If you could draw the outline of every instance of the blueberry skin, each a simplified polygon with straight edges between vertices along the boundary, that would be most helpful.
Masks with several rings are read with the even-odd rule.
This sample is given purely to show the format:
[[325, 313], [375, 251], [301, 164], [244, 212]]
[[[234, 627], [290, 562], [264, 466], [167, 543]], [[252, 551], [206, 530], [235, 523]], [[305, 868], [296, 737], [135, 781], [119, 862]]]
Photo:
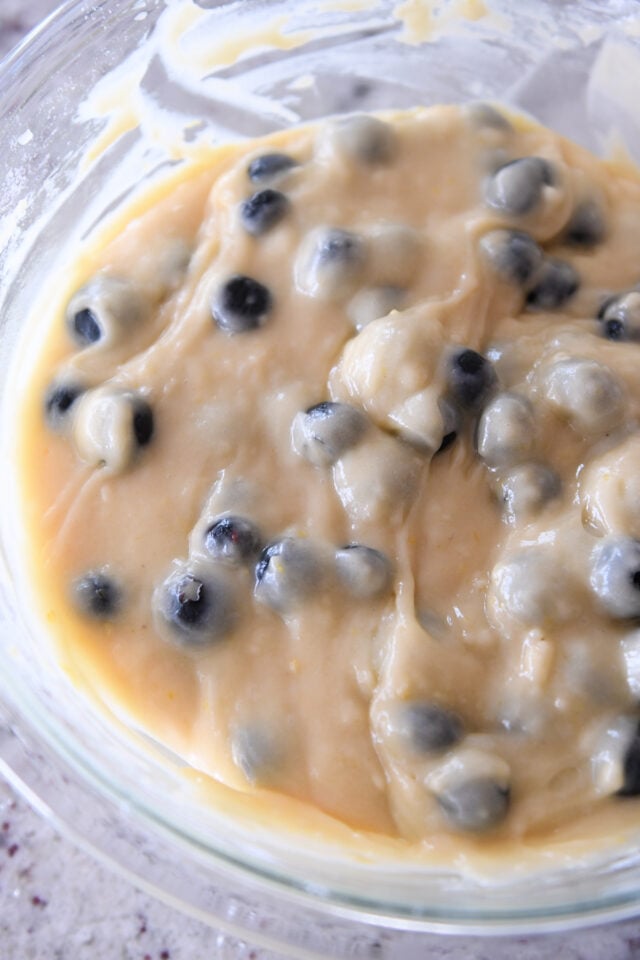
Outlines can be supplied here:
[[50, 428], [56, 430], [62, 429], [68, 421], [73, 405], [78, 398], [84, 392], [84, 388], [75, 383], [60, 383], [52, 385], [46, 393], [44, 402], [45, 420]]
[[591, 561], [591, 586], [600, 606], [615, 619], [631, 619], [640, 617], [640, 541], [630, 537], [618, 536], [607, 538], [594, 549]]
[[627, 294], [607, 298], [601, 306], [598, 312], [598, 318], [602, 335], [607, 339], [619, 342], [629, 342], [640, 341], [640, 292], [632, 291]]
[[554, 185], [555, 179], [552, 165], [543, 158], [533, 156], [514, 160], [500, 167], [488, 181], [485, 192], [485, 199], [488, 205], [506, 215], [520, 216], [531, 212], [540, 202], [544, 186]]
[[493, 230], [483, 236], [480, 242], [481, 249], [495, 271], [506, 281], [522, 287], [528, 284], [542, 264], [543, 258], [542, 250], [533, 238], [523, 231], [509, 230]]
[[231, 739], [231, 749], [233, 761], [241, 770], [249, 782], [254, 785], [265, 784], [272, 782], [282, 762], [282, 748], [273, 732], [264, 726], [253, 724], [238, 727], [233, 731]]
[[112, 620], [118, 613], [121, 605], [122, 595], [120, 587], [109, 575], [102, 571], [92, 571], [77, 580], [73, 586], [73, 593], [76, 606], [83, 613], [94, 618], [102, 620]]
[[307, 540], [293, 536], [286, 537], [267, 546], [262, 552], [255, 569], [255, 596], [258, 601], [264, 603], [280, 613], [287, 613], [312, 596], [322, 582], [323, 572], [320, 560], [314, 548]]
[[350, 593], [361, 599], [373, 599], [389, 591], [392, 577], [391, 565], [387, 557], [381, 552], [373, 548], [361, 544], [353, 543], [347, 545], [336, 552], [336, 567], [338, 576]]
[[171, 639], [187, 647], [201, 647], [221, 639], [232, 630], [235, 622], [235, 612], [229, 588], [224, 579], [211, 569], [212, 565], [200, 564], [191, 566], [183, 566], [173, 572], [154, 594], [154, 605], [161, 624]]
[[562, 238], [564, 243], [571, 246], [586, 249], [592, 248], [602, 242], [606, 236], [606, 228], [604, 219], [601, 209], [594, 201], [585, 200], [576, 207], [566, 227]]
[[541, 268], [535, 276], [533, 286], [529, 289], [526, 299], [527, 306], [529, 310], [551, 311], [556, 310], [565, 305], [577, 291], [580, 285], [580, 277], [574, 267], [569, 263], [560, 259], [546, 258]]
[[463, 782], [438, 796], [437, 801], [442, 812], [451, 827], [468, 832], [483, 832], [500, 824], [507, 816], [510, 804], [510, 791], [486, 776]]
[[257, 237], [263, 235], [274, 227], [287, 215], [290, 204], [286, 196], [280, 192], [270, 188], [266, 188], [255, 193], [242, 203], [240, 209], [240, 216], [243, 226], [248, 233]]
[[529, 462], [516, 466], [501, 477], [500, 483], [503, 503], [507, 517], [514, 521], [537, 513], [550, 501], [560, 496], [562, 489], [561, 479], [553, 469], [541, 463]]
[[273, 297], [265, 286], [252, 278], [242, 275], [234, 275], [215, 293], [212, 304], [212, 317], [218, 328], [227, 333], [234, 334], [249, 332], [262, 325], [273, 308]]
[[262, 543], [259, 532], [254, 524], [242, 517], [232, 516], [226, 516], [217, 520], [207, 529], [204, 539], [205, 547], [210, 555], [217, 560], [225, 560], [234, 564], [242, 564], [252, 559], [261, 551]]
[[617, 795], [623, 797], [634, 797], [640, 795], [640, 725], [639, 723], [625, 753], [623, 765], [623, 786], [617, 791]]
[[148, 445], [153, 437], [155, 428], [155, 423], [152, 409], [146, 401], [140, 398], [134, 398], [133, 403], [132, 429], [137, 443], [139, 447], [144, 447]]
[[266, 182], [290, 170], [298, 164], [293, 158], [286, 154], [274, 152], [255, 157], [250, 163], [247, 169], [248, 178], [253, 182], [258, 183]]
[[401, 720], [401, 730], [413, 748], [420, 753], [430, 754], [444, 751], [451, 747], [461, 740], [464, 730], [462, 722], [458, 715], [451, 710], [428, 701], [413, 701], [403, 705]]
[[464, 409], [473, 410], [477, 409], [488, 395], [496, 382], [496, 376], [492, 365], [485, 357], [473, 350], [466, 348], [462, 348], [454, 353], [450, 358], [447, 374], [449, 388], [452, 398]]
[[81, 346], [89, 346], [99, 341], [102, 337], [102, 331], [98, 320], [94, 312], [88, 308], [84, 308], [73, 315], [70, 325], [70, 329], [74, 340]]
[[362, 412], [348, 404], [324, 401], [309, 408], [295, 417], [292, 428], [293, 449], [315, 466], [322, 467], [331, 466], [346, 452], [360, 441], [367, 427], [367, 419]]

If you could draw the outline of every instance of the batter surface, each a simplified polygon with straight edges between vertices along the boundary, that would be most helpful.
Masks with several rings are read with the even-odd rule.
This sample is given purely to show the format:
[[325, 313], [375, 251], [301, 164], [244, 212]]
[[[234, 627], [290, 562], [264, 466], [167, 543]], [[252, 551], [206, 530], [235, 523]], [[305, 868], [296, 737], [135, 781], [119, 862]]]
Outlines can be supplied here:
[[197, 769], [238, 790], [287, 794], [357, 829], [430, 845], [443, 835], [501, 844], [524, 838], [557, 837], [577, 822], [612, 822], [640, 791], [640, 436], [638, 424], [640, 397], [640, 181], [550, 132], [480, 104], [341, 118], [219, 151], [180, 173], [132, 210], [107, 242], [92, 242], [70, 265], [59, 304], [33, 324], [37, 358], [19, 409], [22, 483], [35, 582], [62, 655], [110, 704]]

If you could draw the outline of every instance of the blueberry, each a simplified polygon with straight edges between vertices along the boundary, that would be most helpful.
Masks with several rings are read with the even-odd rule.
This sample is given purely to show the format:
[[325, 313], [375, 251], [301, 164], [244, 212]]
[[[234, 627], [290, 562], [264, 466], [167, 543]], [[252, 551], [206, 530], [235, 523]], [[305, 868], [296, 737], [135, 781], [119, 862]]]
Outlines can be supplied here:
[[296, 258], [295, 273], [296, 284], [303, 293], [326, 300], [337, 300], [352, 294], [361, 277], [366, 259], [366, 247], [361, 237], [349, 231], [338, 228], [328, 228], [320, 227], [311, 232], [305, 239]]
[[133, 415], [132, 424], [133, 432], [136, 441], [139, 447], [146, 447], [150, 442], [154, 433], [154, 419], [153, 412], [149, 404], [143, 399], [137, 397], [132, 400], [132, 409]]
[[444, 435], [441, 443], [438, 449], [436, 450], [435, 455], [438, 455], [445, 452], [449, 447], [453, 445], [458, 436], [457, 431], [451, 431]]
[[244, 518], [236, 516], [225, 516], [215, 521], [205, 532], [205, 546], [209, 554], [216, 559], [228, 561], [235, 564], [241, 564], [250, 560], [258, 554], [261, 548], [261, 539], [258, 531], [254, 524]]
[[84, 391], [84, 387], [70, 381], [52, 385], [46, 393], [44, 403], [46, 423], [54, 430], [62, 429], [67, 423], [73, 406], [78, 398]]
[[472, 832], [483, 832], [500, 824], [507, 816], [510, 803], [510, 791], [489, 777], [480, 777], [459, 783], [436, 797], [438, 804], [450, 826], [456, 829]]
[[472, 410], [477, 408], [485, 399], [496, 382], [496, 376], [491, 363], [483, 356], [472, 349], [462, 348], [453, 353], [450, 357], [447, 374], [449, 388], [453, 400], [463, 408]]
[[464, 730], [460, 717], [453, 711], [430, 701], [415, 700], [400, 704], [392, 717], [392, 730], [397, 733], [417, 752], [427, 754], [438, 753], [448, 749], [461, 740]]
[[624, 418], [626, 402], [624, 393], [614, 373], [607, 367], [597, 361], [584, 358], [567, 358], [553, 362], [546, 372], [544, 388], [547, 400], [562, 414], [568, 418], [572, 426], [586, 437], [609, 432], [619, 426]]
[[320, 558], [315, 548], [308, 540], [292, 536], [284, 538], [269, 545], [262, 552], [255, 569], [255, 593], [256, 599], [282, 613], [287, 613], [316, 592], [324, 577], [324, 569]]
[[608, 339], [615, 341], [640, 341], [640, 292], [632, 291], [622, 296], [608, 298], [602, 305], [598, 314], [602, 334]]
[[491, 104], [486, 102], [479, 101], [470, 103], [464, 106], [464, 111], [473, 124], [480, 128], [490, 128], [507, 133], [513, 130], [512, 125], [502, 112]]
[[329, 124], [327, 129], [332, 142], [340, 153], [364, 165], [370, 166], [385, 165], [391, 162], [395, 155], [396, 141], [393, 129], [388, 123], [376, 117], [364, 114], [352, 114], [338, 119]]
[[286, 216], [289, 208], [289, 201], [285, 195], [280, 192], [270, 188], [266, 188], [255, 193], [243, 202], [240, 208], [240, 215], [242, 223], [247, 232], [254, 236], [260, 236], [272, 229]]
[[590, 584], [601, 607], [615, 619], [628, 619], [640, 617], [640, 540], [625, 536], [612, 536], [604, 540], [594, 549], [591, 560]]
[[514, 467], [507, 473], [501, 475], [500, 482], [502, 497], [505, 507], [506, 515], [512, 520], [517, 520], [535, 515], [545, 505], [551, 500], [559, 496], [561, 492], [561, 482], [557, 473], [549, 467], [541, 463], [529, 462]]
[[353, 543], [347, 545], [336, 552], [336, 567], [339, 579], [351, 594], [359, 598], [365, 599], [377, 597], [389, 591], [392, 577], [391, 565], [387, 557], [376, 549], [360, 544]]
[[566, 227], [562, 238], [565, 243], [572, 246], [588, 249], [600, 243], [605, 239], [606, 233], [605, 223], [601, 209], [595, 201], [585, 200], [578, 205], [572, 214]]
[[580, 285], [580, 278], [574, 267], [568, 262], [552, 258], [545, 258], [541, 267], [533, 279], [533, 284], [528, 291], [526, 299], [527, 305], [531, 310], [549, 311], [556, 310], [565, 305], [577, 291]]
[[67, 327], [72, 338], [80, 347], [87, 347], [102, 342], [109, 344], [115, 342], [137, 325], [144, 313], [143, 305], [137, 292], [129, 281], [117, 277], [98, 275], [90, 281], [73, 296], [66, 309], [66, 319]]
[[255, 329], [264, 323], [273, 306], [273, 297], [265, 286], [252, 278], [242, 275], [234, 275], [215, 292], [212, 304], [212, 314], [214, 321], [220, 329], [227, 333], [234, 334], [247, 332]]
[[624, 797], [636, 796], [640, 795], [640, 724], [638, 724], [625, 752], [623, 764], [623, 786], [618, 790], [617, 795]]
[[492, 399], [484, 409], [478, 422], [476, 437], [476, 447], [479, 455], [489, 467], [493, 467], [514, 465], [528, 458], [533, 450], [535, 439], [535, 423], [532, 405], [525, 397], [515, 393], [500, 393]]
[[539, 203], [542, 197], [544, 187], [555, 184], [555, 176], [552, 164], [543, 158], [533, 156], [514, 160], [500, 167], [488, 181], [485, 192], [485, 198], [488, 205], [506, 215], [520, 216], [531, 212]]
[[216, 565], [208, 563], [179, 564], [166, 581], [154, 592], [153, 604], [159, 628], [171, 639], [186, 646], [203, 646], [222, 638], [231, 632], [235, 623], [235, 611], [230, 586], [220, 571], [215, 569]]
[[367, 429], [367, 418], [362, 412], [348, 404], [324, 401], [296, 415], [292, 427], [292, 440], [295, 451], [315, 466], [324, 467], [332, 465], [348, 450], [358, 444]]
[[87, 346], [97, 342], [102, 338], [102, 331], [98, 319], [95, 313], [89, 308], [83, 308], [74, 314], [71, 321], [71, 329], [74, 339], [82, 346]]
[[274, 776], [281, 763], [282, 747], [274, 733], [264, 726], [253, 723], [237, 727], [232, 733], [231, 740], [231, 749], [233, 761], [242, 771], [249, 782], [254, 785], [268, 784], [273, 781]]
[[81, 612], [97, 619], [106, 620], [112, 619], [118, 614], [121, 604], [122, 592], [119, 586], [109, 574], [103, 571], [91, 571], [80, 578], [74, 583], [73, 592], [76, 605]]
[[92, 465], [104, 467], [111, 472], [120, 472], [132, 464], [141, 449], [149, 444], [154, 432], [154, 419], [152, 410], [146, 400], [135, 394], [106, 386], [88, 391], [77, 401], [72, 428], [76, 448], [81, 458]]
[[480, 239], [480, 247], [484, 255], [498, 275], [508, 282], [521, 286], [527, 285], [542, 264], [543, 258], [542, 250], [532, 237], [522, 231], [498, 229], [487, 233]]
[[274, 152], [272, 153], [262, 154], [251, 161], [247, 169], [248, 176], [251, 181], [258, 183], [267, 182], [278, 177], [287, 172], [298, 164], [291, 156], [283, 153]]

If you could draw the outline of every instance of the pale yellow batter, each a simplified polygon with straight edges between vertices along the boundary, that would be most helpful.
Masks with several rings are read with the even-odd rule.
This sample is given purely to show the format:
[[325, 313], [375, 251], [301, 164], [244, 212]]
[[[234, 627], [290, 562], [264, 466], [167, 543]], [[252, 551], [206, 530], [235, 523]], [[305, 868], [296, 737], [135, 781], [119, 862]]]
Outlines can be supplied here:
[[21, 404], [21, 465], [34, 577], [63, 661], [140, 727], [202, 771], [237, 790], [287, 794], [358, 829], [431, 845], [449, 835], [489, 844], [560, 837], [583, 818], [592, 831], [634, 811], [640, 786], [640, 631], [640, 294], [640, 181], [543, 129], [477, 105], [333, 120], [215, 153], [137, 204], [107, 242], [94, 242], [70, 264], [59, 307], [43, 320], [46, 336]]

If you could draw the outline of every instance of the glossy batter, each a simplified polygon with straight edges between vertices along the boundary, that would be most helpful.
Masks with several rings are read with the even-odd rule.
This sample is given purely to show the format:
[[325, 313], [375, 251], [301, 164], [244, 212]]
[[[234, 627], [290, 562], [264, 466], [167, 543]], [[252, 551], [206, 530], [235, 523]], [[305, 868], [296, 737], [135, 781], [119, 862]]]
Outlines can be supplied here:
[[556, 837], [582, 818], [610, 823], [640, 789], [640, 479], [640, 292], [640, 181], [545, 130], [480, 105], [340, 118], [218, 152], [179, 174], [131, 211], [109, 238], [80, 251], [49, 314], [32, 322], [40, 344], [20, 407], [22, 476], [35, 582], [63, 660], [117, 710], [195, 767], [237, 790], [289, 795], [355, 828], [433, 846], [442, 835], [508, 845], [516, 839]]

